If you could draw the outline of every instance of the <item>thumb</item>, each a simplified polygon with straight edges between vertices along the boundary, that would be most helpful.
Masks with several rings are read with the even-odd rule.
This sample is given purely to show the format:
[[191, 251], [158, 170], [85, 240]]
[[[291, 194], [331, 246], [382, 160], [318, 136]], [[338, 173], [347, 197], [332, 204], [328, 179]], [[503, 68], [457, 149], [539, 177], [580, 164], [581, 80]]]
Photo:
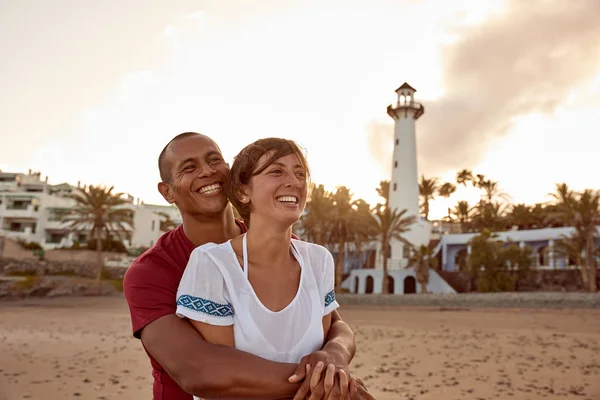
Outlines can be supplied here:
[[308, 364], [300, 363], [296, 368], [293, 375], [288, 378], [288, 382], [293, 383], [298, 383], [304, 379], [310, 371], [311, 366]]

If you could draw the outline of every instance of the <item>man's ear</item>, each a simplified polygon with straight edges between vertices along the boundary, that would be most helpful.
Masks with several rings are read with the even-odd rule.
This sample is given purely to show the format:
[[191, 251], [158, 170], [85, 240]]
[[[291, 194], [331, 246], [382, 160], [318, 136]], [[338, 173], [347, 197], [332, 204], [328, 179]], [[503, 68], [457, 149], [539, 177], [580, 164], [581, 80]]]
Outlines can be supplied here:
[[164, 182], [159, 182], [157, 186], [158, 190], [166, 201], [170, 204], [174, 204], [174, 199], [171, 192], [171, 186], [168, 184]]

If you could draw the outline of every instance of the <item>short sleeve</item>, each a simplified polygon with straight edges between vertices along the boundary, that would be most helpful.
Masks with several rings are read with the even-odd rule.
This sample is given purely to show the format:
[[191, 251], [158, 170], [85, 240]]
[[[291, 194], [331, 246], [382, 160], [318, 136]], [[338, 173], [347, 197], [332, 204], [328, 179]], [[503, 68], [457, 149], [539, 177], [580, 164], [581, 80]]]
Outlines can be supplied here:
[[148, 255], [136, 260], [126, 272], [123, 282], [123, 288], [128, 304], [130, 312], [134, 337], [140, 339], [142, 329], [152, 322], [164, 316], [174, 314], [177, 288], [180, 280], [181, 274], [176, 267], [169, 264], [168, 260], [156, 255]]
[[333, 256], [331, 254], [326, 248], [324, 254], [325, 259], [323, 275], [323, 281], [321, 287], [321, 298], [323, 299], [324, 309], [324, 316], [329, 314], [339, 307], [339, 305], [336, 300], [334, 287], [335, 285], [335, 269]]
[[178, 288], [177, 295], [177, 305], [176, 314], [180, 317], [215, 325], [223, 326], [232, 325], [234, 312], [229, 297], [223, 276], [219, 268], [206, 252], [203, 246], [194, 250], [191, 255]]

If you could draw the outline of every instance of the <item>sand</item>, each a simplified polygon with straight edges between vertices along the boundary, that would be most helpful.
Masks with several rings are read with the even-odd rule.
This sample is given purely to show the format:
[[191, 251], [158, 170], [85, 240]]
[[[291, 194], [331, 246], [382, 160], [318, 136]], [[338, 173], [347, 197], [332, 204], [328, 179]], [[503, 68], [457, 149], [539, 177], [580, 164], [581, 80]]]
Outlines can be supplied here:
[[[425, 400], [502, 399], [526, 400], [549, 399], [600, 400], [600, 310], [444, 310], [428, 308], [371, 308], [348, 306], [341, 310], [342, 316], [351, 324], [357, 335], [358, 352], [353, 365], [353, 372], [364, 379], [370, 390], [378, 400], [405, 399]], [[104, 298], [68, 298], [0, 303], [0, 400], [27, 399], [151, 399], [151, 379], [149, 363], [138, 341], [131, 337], [127, 305], [122, 297]]]

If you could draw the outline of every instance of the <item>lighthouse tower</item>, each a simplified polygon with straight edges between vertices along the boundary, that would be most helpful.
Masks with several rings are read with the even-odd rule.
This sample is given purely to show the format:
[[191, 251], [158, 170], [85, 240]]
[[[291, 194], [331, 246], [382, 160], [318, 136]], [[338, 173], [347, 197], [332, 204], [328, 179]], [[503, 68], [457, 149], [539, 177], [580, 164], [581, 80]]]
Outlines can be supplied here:
[[[405, 83], [396, 89], [397, 103], [387, 107], [387, 114], [395, 120], [394, 137], [394, 144], [390, 190], [389, 207], [398, 211], [407, 210], [405, 216], [413, 215], [417, 217], [417, 223], [412, 226], [410, 231], [403, 235], [415, 246], [428, 244], [431, 233], [431, 225], [420, 217], [419, 205], [418, 171], [417, 162], [415, 124], [416, 120], [424, 114], [424, 109], [423, 105], [415, 101], [414, 96], [416, 90], [407, 83]], [[409, 254], [408, 250], [401, 242], [391, 241], [391, 267], [404, 267]]]

